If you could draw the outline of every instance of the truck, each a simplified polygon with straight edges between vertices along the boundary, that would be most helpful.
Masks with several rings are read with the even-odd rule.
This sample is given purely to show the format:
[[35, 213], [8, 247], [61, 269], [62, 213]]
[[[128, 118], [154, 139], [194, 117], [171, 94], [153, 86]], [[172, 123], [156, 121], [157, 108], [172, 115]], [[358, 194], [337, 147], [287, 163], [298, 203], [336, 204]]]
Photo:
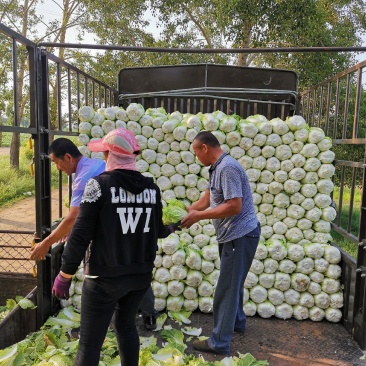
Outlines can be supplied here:
[[[35, 231], [17, 231], [1, 230], [0, 235], [10, 237], [9, 244], [2, 240], [1, 246], [6, 252], [9, 248], [22, 247], [23, 255], [10, 258], [12, 262], [23, 263], [22, 267], [26, 274], [29, 287], [35, 285], [27, 295], [37, 306], [36, 311], [24, 310], [19, 307], [12, 311], [0, 325], [0, 348], [4, 348], [21, 340], [30, 333], [40, 328], [48, 318], [59, 310], [59, 302], [51, 295], [52, 283], [59, 270], [63, 243], [54, 245], [45, 261], [37, 262], [35, 269], [36, 279], [29, 279], [32, 264], [27, 261], [27, 249], [32, 241], [36, 243], [46, 237], [58, 223], [52, 220], [51, 167], [47, 154], [50, 140], [58, 136], [78, 137], [78, 131], [75, 125], [78, 110], [85, 104], [95, 109], [118, 105], [125, 108], [132, 103], [140, 103], [145, 109], [162, 107], [169, 113], [176, 111], [183, 113], [209, 113], [219, 110], [228, 115], [238, 115], [244, 118], [254, 115], [263, 115], [269, 120], [275, 118], [285, 119], [295, 115], [302, 115], [310, 126], [319, 127], [333, 140], [333, 144], [347, 148], [366, 147], [366, 139], [359, 133], [363, 130], [360, 112], [363, 100], [362, 75], [366, 62], [361, 63], [332, 77], [300, 94], [298, 90], [296, 73], [285, 70], [207, 64], [122, 68], [118, 74], [118, 89], [109, 86], [50, 53], [42, 46], [36, 45], [0, 23], [0, 32], [12, 42], [12, 49], [15, 55], [18, 47], [26, 47], [29, 66], [29, 82], [30, 96], [29, 111], [30, 121], [29, 126], [22, 126], [15, 113], [13, 126], [0, 125], [0, 131], [31, 136], [34, 155], [32, 166], [35, 179], [35, 206], [36, 218]], [[358, 247], [356, 259], [340, 248], [344, 302], [341, 324], [362, 351], [366, 349], [365, 289], [366, 265], [366, 251], [365, 213], [366, 201], [365, 172], [365, 153], [362, 161], [353, 161], [351, 157], [334, 160], [335, 172], [334, 183], [339, 192], [335, 205], [338, 217], [331, 224], [333, 230]], [[14, 283], [19, 280], [17, 271], [11, 272], [8, 267], [0, 269], [3, 274], [2, 283]], [[51, 90], [50, 85], [52, 77], [56, 88], [56, 112], [50, 116]], [[62, 187], [64, 183], [60, 173], [58, 199], [60, 206], [59, 217], [64, 216]], [[16, 59], [14, 65], [12, 78], [14, 83], [14, 101], [17, 101], [17, 84]], [[360, 210], [360, 219], [356, 229], [352, 225], [353, 210]], [[9, 256], [3, 256], [2, 263], [9, 267]], [[350, 193], [349, 202], [344, 191], [347, 186]], [[355, 199], [358, 193], [361, 197], [360, 202]], [[51, 68], [57, 70], [51, 76]], [[337, 247], [337, 242], [331, 244]]]

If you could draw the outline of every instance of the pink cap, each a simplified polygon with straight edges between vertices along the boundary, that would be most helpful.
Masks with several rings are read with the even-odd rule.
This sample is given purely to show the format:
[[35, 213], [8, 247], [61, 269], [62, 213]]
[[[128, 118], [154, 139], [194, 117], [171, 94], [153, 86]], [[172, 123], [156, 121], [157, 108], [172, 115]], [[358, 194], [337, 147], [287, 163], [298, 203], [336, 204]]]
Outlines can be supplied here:
[[111, 131], [101, 139], [97, 140], [90, 141], [87, 146], [91, 152], [96, 152], [111, 151], [123, 154], [132, 154], [140, 150], [140, 147], [133, 133], [129, 130], [122, 128], [118, 128]]

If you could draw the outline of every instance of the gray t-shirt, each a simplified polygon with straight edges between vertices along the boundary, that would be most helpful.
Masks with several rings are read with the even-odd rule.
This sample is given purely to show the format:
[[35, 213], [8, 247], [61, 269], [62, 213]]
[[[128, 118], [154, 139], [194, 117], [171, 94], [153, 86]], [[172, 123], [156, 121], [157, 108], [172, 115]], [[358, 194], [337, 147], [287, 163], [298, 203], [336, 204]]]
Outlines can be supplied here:
[[241, 165], [232, 157], [224, 152], [210, 169], [210, 178], [209, 182], [210, 196], [210, 207], [215, 208], [229, 199], [242, 197], [242, 209], [240, 213], [236, 215], [222, 219], [213, 219], [213, 224], [216, 230], [217, 240], [221, 244], [241, 237], [247, 234], [256, 228], [258, 221], [255, 213], [250, 185], [245, 171]]

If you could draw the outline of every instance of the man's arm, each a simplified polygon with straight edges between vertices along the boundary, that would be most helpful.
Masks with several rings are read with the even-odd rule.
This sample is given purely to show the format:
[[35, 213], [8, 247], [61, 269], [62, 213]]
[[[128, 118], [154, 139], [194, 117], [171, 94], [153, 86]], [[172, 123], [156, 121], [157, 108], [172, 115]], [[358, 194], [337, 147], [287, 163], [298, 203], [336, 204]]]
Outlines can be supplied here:
[[52, 233], [42, 241], [31, 248], [31, 254], [30, 259], [36, 260], [40, 260], [44, 259], [49, 249], [52, 245], [60, 240], [70, 233], [72, 228], [74, 224], [79, 211], [79, 206], [71, 206], [68, 214], [61, 222], [54, 231], [50, 232]]
[[183, 228], [188, 228], [198, 221], [206, 219], [217, 219], [224, 218], [236, 215], [240, 213], [242, 208], [242, 200], [241, 196], [236, 198], [230, 199], [221, 204], [215, 208], [202, 211], [193, 210], [189, 210], [188, 215], [183, 218], [180, 226]]

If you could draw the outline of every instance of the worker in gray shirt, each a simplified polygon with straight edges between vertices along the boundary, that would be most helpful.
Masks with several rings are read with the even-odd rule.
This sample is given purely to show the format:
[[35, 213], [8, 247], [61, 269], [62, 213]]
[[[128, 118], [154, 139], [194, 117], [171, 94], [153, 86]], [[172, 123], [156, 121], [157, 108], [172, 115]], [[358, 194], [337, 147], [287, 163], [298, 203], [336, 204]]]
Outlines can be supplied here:
[[218, 140], [211, 132], [203, 131], [198, 133], [193, 142], [192, 147], [199, 161], [206, 166], [210, 166], [209, 171], [210, 175], [208, 188], [200, 199], [187, 208], [189, 213], [182, 221], [181, 227], [186, 228], [203, 219], [212, 219], [216, 232], [221, 262], [220, 274], [214, 296], [213, 306], [214, 328], [208, 340], [196, 340], [192, 343], [197, 350], [221, 354], [228, 356], [230, 352], [230, 343], [235, 331], [244, 333], [246, 325], [246, 316], [243, 310], [243, 302], [244, 282], [254, 257], [260, 236], [260, 225], [257, 219], [253, 203], [249, 182], [245, 171], [237, 161], [222, 150]]

